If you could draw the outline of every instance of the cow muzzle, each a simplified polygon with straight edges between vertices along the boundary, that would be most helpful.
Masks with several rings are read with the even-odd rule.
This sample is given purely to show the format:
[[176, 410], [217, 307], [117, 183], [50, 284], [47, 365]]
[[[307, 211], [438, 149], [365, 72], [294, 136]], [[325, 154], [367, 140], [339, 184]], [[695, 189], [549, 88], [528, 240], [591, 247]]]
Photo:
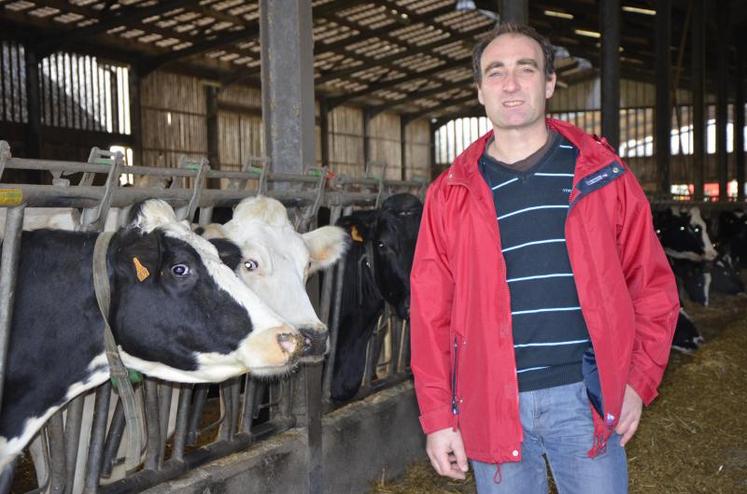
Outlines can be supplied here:
[[302, 327], [298, 329], [303, 339], [303, 347], [301, 355], [301, 362], [314, 362], [322, 359], [328, 350], [328, 332], [326, 327], [319, 328], [313, 327]]

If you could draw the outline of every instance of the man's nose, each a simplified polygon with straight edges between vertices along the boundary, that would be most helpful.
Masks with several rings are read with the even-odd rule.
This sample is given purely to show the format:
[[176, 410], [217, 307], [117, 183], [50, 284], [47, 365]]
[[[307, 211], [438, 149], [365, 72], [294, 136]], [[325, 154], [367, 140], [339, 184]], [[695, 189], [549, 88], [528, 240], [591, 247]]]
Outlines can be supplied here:
[[510, 92], [516, 91], [519, 87], [517, 80], [514, 74], [513, 73], [509, 73], [506, 77], [504, 84], [504, 90]]

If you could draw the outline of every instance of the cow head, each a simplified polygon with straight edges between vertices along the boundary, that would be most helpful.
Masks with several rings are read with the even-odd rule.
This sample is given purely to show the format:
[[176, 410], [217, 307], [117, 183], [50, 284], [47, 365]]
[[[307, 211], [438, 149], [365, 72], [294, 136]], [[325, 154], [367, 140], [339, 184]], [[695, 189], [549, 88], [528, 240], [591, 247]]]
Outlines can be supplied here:
[[377, 284], [384, 298], [396, 311], [400, 319], [409, 319], [410, 284], [409, 280], [420, 221], [422, 214], [422, 202], [410, 193], [394, 194], [385, 200], [375, 222], [372, 239], [374, 246], [374, 261]]
[[123, 359], [126, 365], [158, 378], [186, 382], [219, 381], [246, 372], [262, 376], [287, 372], [296, 361], [304, 344], [299, 331], [283, 321], [247, 287], [219, 257], [216, 249], [211, 243], [193, 233], [185, 223], [178, 222], [171, 207], [163, 201], [150, 200], [133, 209], [131, 223], [115, 234], [108, 252], [109, 267], [113, 270], [111, 322], [115, 338], [123, 351]]
[[312, 359], [324, 355], [328, 348], [327, 327], [317, 316], [306, 291], [306, 282], [312, 273], [329, 268], [345, 253], [349, 242], [347, 234], [339, 227], [325, 226], [303, 234], [297, 232], [289, 221], [286, 209], [279, 201], [268, 197], [260, 196], [245, 199], [235, 207], [233, 219], [221, 228], [227, 242], [215, 242], [225, 262], [232, 267], [244, 283], [260, 296], [265, 303], [300, 330], [305, 338], [304, 358]]
[[694, 217], [688, 212], [676, 210], [671, 212], [657, 214], [657, 233], [668, 256], [678, 259], [685, 259], [697, 262], [707, 260], [711, 260], [716, 257], [715, 250], [705, 230], [705, 226], [698, 209]]

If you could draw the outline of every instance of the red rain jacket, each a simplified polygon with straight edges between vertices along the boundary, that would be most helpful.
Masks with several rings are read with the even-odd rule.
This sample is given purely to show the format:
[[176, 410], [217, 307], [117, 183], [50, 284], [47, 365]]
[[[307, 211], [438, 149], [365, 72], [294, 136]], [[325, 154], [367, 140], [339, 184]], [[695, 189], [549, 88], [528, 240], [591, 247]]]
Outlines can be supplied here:
[[[422, 428], [427, 434], [449, 427], [460, 430], [468, 458], [495, 464], [520, 460], [522, 441], [509, 295], [492, 194], [479, 171], [477, 164], [492, 134], [492, 130], [468, 147], [428, 189], [411, 276], [411, 311], [412, 365]], [[650, 205], [635, 177], [604, 140], [600, 140], [567, 123], [550, 119], [546, 123], [579, 149], [565, 230], [567, 247], [582, 310], [596, 356], [605, 420], [594, 412], [595, 434], [590, 440], [590, 457], [601, 452], [619, 419], [626, 383], [632, 386], [647, 406], [655, 398], [668, 358], [679, 307], [675, 279], [653, 228]]]

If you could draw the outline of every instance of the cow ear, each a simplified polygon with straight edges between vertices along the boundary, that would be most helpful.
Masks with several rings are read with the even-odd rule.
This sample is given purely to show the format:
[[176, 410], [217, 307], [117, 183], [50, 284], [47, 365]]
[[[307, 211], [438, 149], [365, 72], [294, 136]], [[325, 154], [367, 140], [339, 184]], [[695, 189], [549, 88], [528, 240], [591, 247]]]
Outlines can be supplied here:
[[215, 246], [222, 262], [228, 266], [231, 270], [235, 271], [242, 259], [241, 249], [234, 243], [229, 240], [222, 238], [211, 238], [209, 241]]
[[158, 233], [145, 233], [133, 228], [124, 229], [114, 244], [110, 254], [110, 258], [113, 266], [118, 275], [130, 279], [136, 279], [141, 283], [159, 272], [161, 253], [161, 243]]
[[343, 228], [335, 226], [324, 226], [302, 235], [310, 254], [310, 266], [308, 275], [321, 269], [326, 269], [339, 260], [347, 250], [350, 244], [350, 238]]

